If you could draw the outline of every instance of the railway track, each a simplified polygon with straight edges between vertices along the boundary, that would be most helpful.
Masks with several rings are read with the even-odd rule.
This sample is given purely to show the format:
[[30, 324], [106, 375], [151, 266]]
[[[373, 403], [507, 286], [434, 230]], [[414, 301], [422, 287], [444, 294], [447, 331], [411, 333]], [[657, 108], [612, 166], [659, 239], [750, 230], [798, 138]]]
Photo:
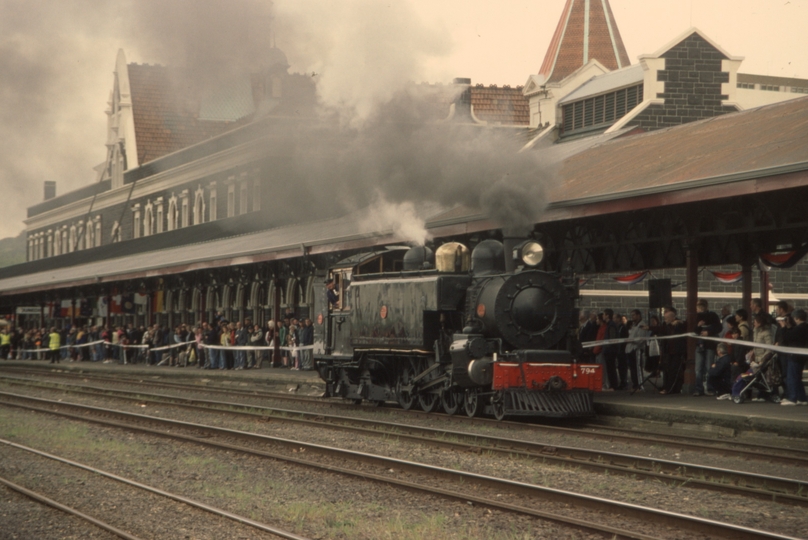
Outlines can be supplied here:
[[[563, 427], [551, 425], [508, 421], [504, 422], [486, 418], [469, 418], [465, 416], [450, 416], [413, 410], [407, 411], [395, 407], [390, 409], [402, 415], [432, 419], [441, 418], [448, 422], [472, 426], [507, 427], [510, 431], [557, 435], [570, 435], [589, 439], [640, 445], [644, 447], [657, 445], [681, 451], [687, 450], [724, 457], [741, 457], [751, 460], [780, 463], [789, 465], [808, 466], [808, 451], [727, 439], [714, 439], [678, 433], [671, 434], [606, 426]], [[229, 396], [239, 396], [308, 404], [355, 411], [356, 405], [336, 400], [292, 395], [285, 393], [254, 390], [213, 388], [206, 385], [177, 383], [130, 378], [107, 377], [84, 374], [60, 374], [49, 374], [58, 379], [65, 377], [85, 381], [95, 381], [119, 385], [187, 391], [203, 391], [210, 394]], [[15, 373], [28, 373], [43, 376], [43, 369], [28, 370], [14, 370]]]
[[46, 384], [25, 381], [15, 383], [41, 388], [57, 388], [66, 392], [97, 397], [108, 397], [152, 404], [169, 405], [217, 412], [251, 418], [257, 421], [266, 419], [270, 415], [273, 421], [285, 422], [313, 428], [338, 429], [376, 437], [394, 437], [465, 452], [476, 451], [528, 458], [563, 467], [571, 465], [601, 473], [622, 475], [658, 481], [674, 485], [686, 484], [691, 487], [706, 489], [784, 503], [808, 506], [808, 482], [721, 468], [605, 451], [546, 444], [516, 439], [396, 423], [253, 405], [129, 391], [115, 390], [113, 395], [109, 389], [87, 386], [59, 384]]
[[[166, 499], [176, 501], [193, 508], [204, 511], [215, 516], [250, 527], [256, 530], [270, 534], [274, 537], [292, 540], [308, 540], [307, 538], [255, 520], [176, 494], [163, 490], [81, 463], [6, 440], [0, 438], [0, 445], [15, 449], [56, 462], [68, 465], [76, 469], [88, 472], [97, 477], [102, 477], [147, 493], [154, 494]], [[121, 538], [129, 540], [138, 540], [139, 537], [129, 533], [100, 519], [58, 502], [43, 494], [16, 484], [4, 478], [0, 478], [0, 483], [30, 498], [84, 520]]]
[[[71, 403], [61, 402], [8, 393], [0, 393], [1, 404], [127, 430], [140, 432], [288, 462], [369, 480], [384, 482], [409, 490], [414, 490], [552, 521], [623, 538], [649, 538], [657, 535], [635, 531], [648, 530], [648, 524], [658, 527], [662, 525], [710, 537], [737, 538], [789, 538], [779, 534], [607, 499], [478, 474], [333, 447], [193, 423], [184, 422]], [[569, 518], [569, 511], [551, 512], [544, 508], [560, 504], [570, 505], [577, 509], [595, 510], [635, 521], [630, 530], [603, 525], [596, 519]], [[260, 444], [300, 450], [297, 456], [290, 456], [255, 448]], [[247, 441], [251, 446], [233, 444], [232, 440]], [[524, 505], [530, 501], [541, 504], [539, 508]], [[447, 482], [454, 487], [447, 490]], [[305, 451], [306, 458], [298, 457]]]

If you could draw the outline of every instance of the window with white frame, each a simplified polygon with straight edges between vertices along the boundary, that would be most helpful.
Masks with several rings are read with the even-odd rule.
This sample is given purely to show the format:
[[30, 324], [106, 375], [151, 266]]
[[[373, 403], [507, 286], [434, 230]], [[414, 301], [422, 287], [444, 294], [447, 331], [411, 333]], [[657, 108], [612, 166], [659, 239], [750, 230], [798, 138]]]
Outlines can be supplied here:
[[209, 212], [209, 221], [215, 221], [217, 218], [217, 192], [215, 183], [211, 183], [210, 187]]
[[154, 231], [154, 227], [153, 206], [150, 201], [149, 201], [145, 207], [144, 218], [144, 236], [148, 236], [152, 235]]
[[134, 219], [133, 226], [133, 238], [140, 238], [141, 232], [141, 219], [140, 206], [141, 205], [137, 204], [133, 206]]
[[231, 184], [232, 185], [228, 185], [227, 200], [227, 217], [229, 218], [235, 216], [235, 185]]
[[182, 227], [188, 227], [190, 222], [189, 217], [190, 213], [189, 212], [189, 203], [187, 189], [183, 194], [181, 204], [182, 211], [181, 215], [181, 219]]
[[172, 231], [178, 228], [178, 217], [177, 200], [175, 196], [173, 196], [169, 199], [168, 214], [168, 231]]
[[95, 229], [95, 233], [94, 235], [95, 239], [94, 246], [99, 248], [102, 244], [102, 235], [101, 216], [96, 216], [94, 225]]
[[253, 185], [252, 208], [253, 211], [260, 211], [261, 205], [261, 186], [260, 179], [256, 178]]
[[204, 191], [200, 186], [195, 193], [195, 198], [193, 216], [193, 224], [196, 225], [204, 223], [204, 214], [205, 210], [204, 195]]
[[239, 215], [247, 213], [248, 209], [248, 186], [247, 182], [242, 182], [240, 185], [240, 192]]

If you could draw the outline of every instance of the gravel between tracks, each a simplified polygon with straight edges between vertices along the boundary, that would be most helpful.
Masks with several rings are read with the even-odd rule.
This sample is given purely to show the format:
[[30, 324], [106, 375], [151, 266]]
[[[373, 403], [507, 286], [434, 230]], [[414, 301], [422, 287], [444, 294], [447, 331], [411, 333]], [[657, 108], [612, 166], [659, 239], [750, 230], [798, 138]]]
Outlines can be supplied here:
[[[209, 424], [326, 444], [431, 463], [437, 465], [506, 477], [558, 488], [579, 491], [640, 504], [649, 504], [670, 510], [709, 518], [726, 520], [748, 526], [773, 530], [786, 534], [800, 536], [808, 523], [803, 509], [791, 506], [775, 504], [688, 488], [667, 486], [658, 482], [636, 481], [622, 477], [606, 476], [582, 471], [574, 467], [560, 468], [520, 459], [507, 459], [431, 448], [392, 439], [368, 438], [335, 430], [302, 429], [298, 426], [277, 422], [260, 422], [238, 419], [226, 414], [190, 411], [168, 406], [140, 406], [122, 401], [63, 394], [62, 399], [89, 404], [111, 406], [120, 409], [190, 421], [198, 421]], [[53, 398], [52, 391], [27, 389], [24, 393]], [[335, 484], [346, 484], [345, 480], [340, 477], [328, 483], [329, 489]], [[457, 505], [443, 501], [434, 503], [444, 507]], [[472, 531], [467, 531], [464, 536], [448, 536], [474, 538]], [[515, 529], [512, 537], [517, 538], [523, 531]], [[350, 492], [345, 499], [339, 497], [336, 501], [351, 500]], [[483, 521], [494, 519], [484, 512]], [[379, 414], [380, 410], [373, 410], [371, 414]], [[743, 462], [748, 467], [754, 462]], [[724, 459], [724, 466], [731, 467]], [[211, 399], [223, 399], [218, 395]], [[367, 490], [361, 487], [359, 493]], [[401, 497], [400, 493], [391, 497]]]

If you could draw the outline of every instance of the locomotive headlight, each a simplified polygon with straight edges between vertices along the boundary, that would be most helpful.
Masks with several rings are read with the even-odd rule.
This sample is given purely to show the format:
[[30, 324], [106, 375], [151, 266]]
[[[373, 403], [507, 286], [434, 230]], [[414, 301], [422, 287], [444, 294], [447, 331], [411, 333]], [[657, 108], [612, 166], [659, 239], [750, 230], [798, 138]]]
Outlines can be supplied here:
[[527, 241], [518, 246], [518, 258], [528, 266], [537, 266], [543, 259], [543, 249], [541, 245], [534, 241]]

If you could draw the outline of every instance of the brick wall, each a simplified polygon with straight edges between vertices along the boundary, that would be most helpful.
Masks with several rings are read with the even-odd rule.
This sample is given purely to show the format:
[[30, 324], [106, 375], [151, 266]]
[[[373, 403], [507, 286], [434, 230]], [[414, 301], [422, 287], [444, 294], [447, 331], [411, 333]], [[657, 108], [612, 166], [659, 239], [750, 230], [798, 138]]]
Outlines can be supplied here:
[[727, 100], [727, 95], [721, 94], [721, 84], [729, 82], [729, 73], [721, 70], [722, 60], [728, 58], [700, 36], [694, 33], [662, 55], [665, 60], [665, 69], [657, 72], [658, 80], [665, 83], [665, 92], [657, 94], [656, 98], [664, 98], [664, 105], [651, 105], [632, 120], [632, 124], [651, 130], [669, 127], [737, 111], [736, 107], [722, 105], [722, 100]]

